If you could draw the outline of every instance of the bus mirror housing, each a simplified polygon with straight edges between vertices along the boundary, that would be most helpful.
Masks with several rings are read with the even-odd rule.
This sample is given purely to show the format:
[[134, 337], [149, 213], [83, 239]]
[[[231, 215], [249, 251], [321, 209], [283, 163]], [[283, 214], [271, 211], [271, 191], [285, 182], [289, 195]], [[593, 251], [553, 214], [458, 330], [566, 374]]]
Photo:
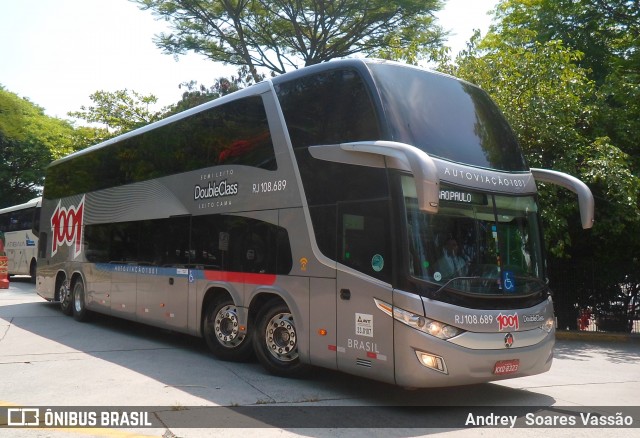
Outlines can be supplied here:
[[531, 172], [536, 181], [550, 183], [563, 187], [577, 194], [578, 198], [582, 225], [583, 229], [588, 229], [592, 227], [594, 222], [594, 198], [588, 186], [579, 179], [565, 173], [546, 169], [530, 168]]
[[375, 141], [371, 142], [358, 142], [344, 143], [340, 144], [340, 148], [345, 151], [350, 151], [367, 153], [386, 156], [395, 158], [405, 163], [411, 171], [415, 180], [419, 209], [428, 213], [437, 213], [439, 205], [439, 180], [437, 168], [434, 162], [428, 154], [418, 148], [402, 143], [390, 141]]

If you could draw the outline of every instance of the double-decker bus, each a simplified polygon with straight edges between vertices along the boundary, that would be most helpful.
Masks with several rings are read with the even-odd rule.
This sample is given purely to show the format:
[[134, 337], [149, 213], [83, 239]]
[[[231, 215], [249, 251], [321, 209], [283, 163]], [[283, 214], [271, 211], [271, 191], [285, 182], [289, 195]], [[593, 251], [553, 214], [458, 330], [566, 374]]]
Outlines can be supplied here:
[[29, 275], [34, 282], [36, 277], [38, 233], [41, 203], [41, 198], [39, 197], [28, 202], [18, 205], [0, 209], [0, 230], [4, 235], [4, 248], [8, 261], [8, 271], [9, 275]]
[[60, 159], [48, 167], [43, 197], [37, 289], [42, 298], [59, 302], [63, 312], [83, 321], [93, 311], [203, 337], [214, 355], [225, 360], [247, 360], [253, 353], [269, 372], [283, 376], [297, 374], [309, 364], [408, 387], [460, 385], [535, 374], [548, 370], [552, 361], [555, 329], [552, 299], [546, 278], [535, 181], [561, 184], [579, 194], [583, 227], [591, 227], [594, 201], [586, 185], [565, 174], [528, 167], [514, 135], [498, 108], [480, 88], [456, 78], [396, 63], [368, 60], [343, 60], [321, 64], [279, 76]]

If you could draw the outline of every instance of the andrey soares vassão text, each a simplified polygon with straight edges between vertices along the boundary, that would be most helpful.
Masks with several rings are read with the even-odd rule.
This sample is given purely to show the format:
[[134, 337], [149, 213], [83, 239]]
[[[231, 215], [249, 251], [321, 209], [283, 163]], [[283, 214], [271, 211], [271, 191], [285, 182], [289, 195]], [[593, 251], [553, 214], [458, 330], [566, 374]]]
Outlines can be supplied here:
[[[575, 426], [590, 427], [628, 427], [634, 425], [634, 417], [620, 413], [613, 415], [603, 415], [591, 413], [577, 412], [574, 414], [545, 414], [527, 413], [524, 417], [524, 421], [519, 424], [524, 427], [538, 426], [545, 427]], [[481, 415], [477, 415], [472, 412], [467, 415], [465, 426], [472, 426], [476, 427], [481, 426], [507, 426], [514, 428], [518, 419], [519, 415], [499, 415], [495, 414]]]

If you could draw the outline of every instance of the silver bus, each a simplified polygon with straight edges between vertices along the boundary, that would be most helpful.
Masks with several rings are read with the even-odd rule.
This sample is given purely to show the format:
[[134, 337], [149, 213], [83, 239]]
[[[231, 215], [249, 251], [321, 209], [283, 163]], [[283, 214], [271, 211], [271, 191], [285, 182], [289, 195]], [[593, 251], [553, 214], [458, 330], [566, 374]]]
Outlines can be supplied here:
[[39, 197], [22, 204], [0, 209], [0, 230], [4, 235], [4, 250], [8, 259], [8, 275], [30, 275], [34, 282], [36, 277], [37, 257], [38, 233], [41, 203], [41, 198]]
[[498, 108], [480, 88], [456, 78], [396, 63], [368, 60], [341, 60], [301, 69], [263, 82], [52, 162], [47, 171], [42, 210], [37, 287], [42, 298], [58, 302], [63, 312], [82, 322], [93, 311], [203, 337], [216, 358], [247, 361], [253, 354], [269, 372], [283, 377], [298, 374], [308, 365], [324, 367], [406, 387], [430, 387], [467, 384], [542, 373], [551, 367], [554, 342], [554, 310], [547, 282], [535, 181], [559, 184], [578, 193], [584, 228], [592, 226], [594, 201], [586, 185], [566, 174], [528, 167], [514, 135]]

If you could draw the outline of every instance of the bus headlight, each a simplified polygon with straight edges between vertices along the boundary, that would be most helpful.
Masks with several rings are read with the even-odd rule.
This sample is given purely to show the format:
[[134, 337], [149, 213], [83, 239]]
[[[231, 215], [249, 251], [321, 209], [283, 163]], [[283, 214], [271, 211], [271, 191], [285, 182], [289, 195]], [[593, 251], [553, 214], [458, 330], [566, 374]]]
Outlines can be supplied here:
[[400, 322], [415, 329], [435, 337], [445, 340], [455, 337], [464, 332], [462, 329], [419, 315], [397, 307], [394, 307], [385, 302], [374, 299], [377, 307], [385, 313]]
[[555, 322], [554, 318], [552, 317], [548, 317], [545, 321], [540, 327], [540, 328], [548, 333], [550, 333], [553, 328], [554, 328]]

